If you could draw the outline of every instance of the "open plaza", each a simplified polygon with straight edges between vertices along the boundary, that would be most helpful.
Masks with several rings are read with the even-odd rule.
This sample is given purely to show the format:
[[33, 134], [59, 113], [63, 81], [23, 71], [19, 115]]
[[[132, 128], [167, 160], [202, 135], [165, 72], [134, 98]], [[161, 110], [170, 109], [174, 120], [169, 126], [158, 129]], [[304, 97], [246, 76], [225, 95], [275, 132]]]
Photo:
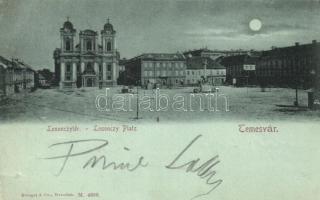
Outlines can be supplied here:
[[[259, 87], [247, 87], [238, 88], [230, 86], [223, 86], [219, 87], [219, 92], [209, 95], [222, 95], [227, 98], [218, 98], [218, 103], [212, 99], [212, 110], [207, 109], [208, 101], [204, 101], [198, 96], [208, 97], [208, 94], [203, 93], [197, 94], [193, 93], [193, 87], [185, 87], [173, 89], [161, 89], [160, 95], [169, 97], [171, 104], [177, 94], [182, 98], [188, 99], [194, 95], [191, 102], [187, 102], [192, 109], [186, 106], [186, 110], [176, 110], [170, 103], [164, 110], [148, 109], [144, 109], [146, 105], [143, 99], [148, 96], [148, 103], [152, 108], [156, 108], [157, 100], [163, 108], [167, 104], [156, 99], [157, 90], [147, 90], [139, 88], [138, 95], [137, 94], [137, 88], [133, 88], [132, 93], [121, 93], [122, 86], [108, 88], [108, 95], [109, 103], [112, 98], [117, 97], [118, 101], [118, 108], [122, 101], [118, 99], [126, 99], [125, 104], [130, 98], [131, 104], [130, 109], [126, 110], [119, 110], [115, 109], [103, 110], [97, 108], [96, 99], [100, 96], [106, 93], [105, 89], [82, 88], [74, 90], [44, 89], [39, 89], [31, 93], [20, 93], [12, 96], [3, 103], [0, 107], [1, 116], [0, 120], [4, 122], [86, 122], [131, 122], [129, 121], [159, 123], [166, 122], [197, 122], [201, 121], [205, 122], [210, 121], [214, 123], [218, 121], [228, 122], [254, 121], [276, 122], [283, 121], [307, 122], [320, 120], [320, 110], [308, 110], [308, 94], [306, 90], [298, 90], [298, 99], [299, 107], [293, 106], [296, 96], [295, 90], [286, 88], [266, 88], [263, 93]], [[226, 99], [227, 99], [228, 109], [226, 109]], [[180, 100], [180, 105], [177, 104], [178, 107], [182, 105]], [[137, 95], [140, 100], [137, 102]], [[137, 113], [137, 106], [139, 109]]]

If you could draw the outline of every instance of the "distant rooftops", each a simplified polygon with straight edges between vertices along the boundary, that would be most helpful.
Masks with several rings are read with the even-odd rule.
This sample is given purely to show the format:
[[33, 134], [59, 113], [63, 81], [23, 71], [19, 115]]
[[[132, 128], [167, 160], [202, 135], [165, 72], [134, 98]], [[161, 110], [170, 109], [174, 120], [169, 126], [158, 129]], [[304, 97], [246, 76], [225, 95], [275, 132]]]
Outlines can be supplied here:
[[233, 50], [234, 49], [228, 50], [211, 50], [207, 48], [199, 48], [201, 49], [189, 50], [182, 53], [185, 54], [183, 55], [191, 57], [189, 56], [202, 56], [206, 54], [211, 55], [209, 56], [217, 55], [232, 54], [246, 54], [251, 51], [241, 49]]
[[133, 59], [133, 60], [137, 59], [148, 60], [184, 60], [185, 58], [183, 54], [179, 53], [144, 53], [146, 54], [142, 54], [134, 58]]
[[223, 59], [221, 62], [222, 65], [226, 66], [233, 65], [237, 65], [242, 63], [245, 64], [254, 64], [258, 61], [259, 57], [260, 56], [243, 55], [236, 55], [232, 56], [228, 56], [224, 58]]
[[206, 68], [209, 69], [225, 69], [225, 67], [215, 60], [210, 58], [204, 57], [191, 57], [193, 58], [188, 58], [186, 63], [187, 67], [187, 69], [204, 69], [204, 64], [206, 64]]
[[23, 62], [17, 59], [14, 59], [10, 60], [2, 56], [0, 56], [0, 65], [5, 68], [8, 69], [6, 68], [22, 69], [26, 69], [34, 71], [31, 67], [32, 66], [30, 66]]
[[315, 40], [312, 40], [312, 43], [305, 44], [301, 44], [297, 42], [294, 45], [285, 47], [277, 47], [273, 46], [272, 45], [271, 50], [262, 51], [262, 57], [271, 56], [276, 56], [291, 55], [305, 53], [303, 54], [309, 53], [313, 53], [317, 52], [314, 50], [319, 49], [320, 51], [320, 43]]

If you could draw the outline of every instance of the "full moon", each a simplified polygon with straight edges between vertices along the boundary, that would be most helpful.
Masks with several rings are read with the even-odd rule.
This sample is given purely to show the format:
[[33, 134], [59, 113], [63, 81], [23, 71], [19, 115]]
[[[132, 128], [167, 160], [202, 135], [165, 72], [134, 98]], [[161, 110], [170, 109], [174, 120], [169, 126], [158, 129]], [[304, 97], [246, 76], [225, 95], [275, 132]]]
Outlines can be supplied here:
[[262, 25], [261, 21], [258, 19], [252, 19], [249, 24], [249, 28], [253, 31], [259, 31], [261, 29]]

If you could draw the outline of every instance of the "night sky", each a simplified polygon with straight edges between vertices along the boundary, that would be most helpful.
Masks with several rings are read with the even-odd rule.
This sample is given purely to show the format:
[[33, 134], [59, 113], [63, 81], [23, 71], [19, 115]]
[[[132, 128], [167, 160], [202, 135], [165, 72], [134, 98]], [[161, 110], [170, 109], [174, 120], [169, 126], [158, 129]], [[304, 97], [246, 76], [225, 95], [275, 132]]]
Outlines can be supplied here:
[[[130, 58], [145, 52], [174, 52], [205, 47], [224, 50], [231, 49], [254, 49], [259, 50], [268, 49], [272, 46], [287, 46], [292, 45], [296, 42], [309, 43], [314, 39], [320, 41], [320, 0], [248, 0], [244, 1], [238, 0], [172, 0], [168, 1], [142, 0], [23, 0], [0, 0], [0, 25], [1, 29], [0, 38], [0, 54], [9, 58], [13, 56], [23, 59], [27, 63], [39, 68], [48, 68], [53, 70], [53, 62], [52, 55], [55, 48], [60, 47], [60, 35], [59, 30], [68, 16], [79, 34], [79, 30], [90, 29], [100, 32], [109, 17], [117, 33], [117, 45], [122, 57]], [[252, 31], [249, 27], [249, 22], [253, 19], [259, 19], [263, 27], [258, 31]]]

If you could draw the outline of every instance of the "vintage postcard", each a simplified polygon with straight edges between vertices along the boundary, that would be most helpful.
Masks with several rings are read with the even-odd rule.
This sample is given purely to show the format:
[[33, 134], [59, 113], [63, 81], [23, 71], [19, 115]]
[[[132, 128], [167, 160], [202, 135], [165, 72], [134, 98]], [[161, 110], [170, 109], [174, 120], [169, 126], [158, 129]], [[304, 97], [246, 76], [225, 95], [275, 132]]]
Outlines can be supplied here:
[[320, 0], [0, 0], [0, 200], [213, 200], [315, 200], [320, 198]]

